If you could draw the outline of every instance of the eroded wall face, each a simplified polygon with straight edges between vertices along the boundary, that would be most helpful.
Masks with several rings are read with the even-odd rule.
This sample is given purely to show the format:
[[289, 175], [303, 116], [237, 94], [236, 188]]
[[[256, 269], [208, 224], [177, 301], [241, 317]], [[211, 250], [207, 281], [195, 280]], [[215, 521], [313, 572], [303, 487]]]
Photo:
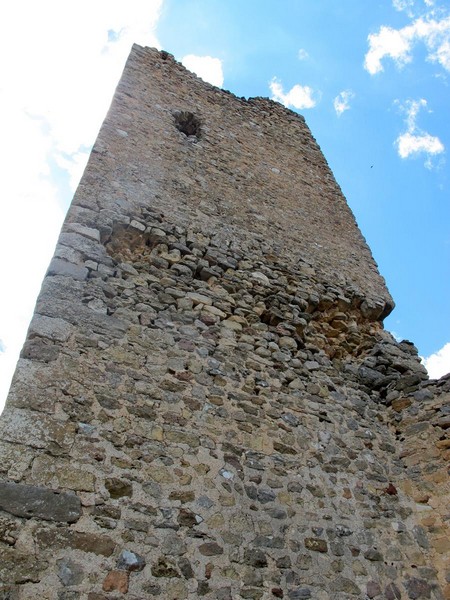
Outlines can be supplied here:
[[[25, 599], [194, 598], [444, 598], [448, 550], [445, 471], [448, 383], [430, 385], [412, 344], [396, 343], [379, 322], [393, 303], [329, 169], [302, 119], [268, 100], [243, 101], [197, 80], [165, 54], [135, 46], [71, 208], [41, 292], [0, 427], [0, 597]], [[417, 452], [418, 440], [426, 447], [425, 465]]]

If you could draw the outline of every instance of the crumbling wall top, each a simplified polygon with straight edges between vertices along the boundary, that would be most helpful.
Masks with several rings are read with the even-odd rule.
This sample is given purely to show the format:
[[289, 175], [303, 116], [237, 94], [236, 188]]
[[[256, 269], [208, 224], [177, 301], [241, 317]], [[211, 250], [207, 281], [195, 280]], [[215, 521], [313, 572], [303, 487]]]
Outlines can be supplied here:
[[[293, 265], [303, 264], [312, 278], [352, 290], [350, 294], [366, 300], [376, 318], [383, 318], [392, 310], [393, 302], [349, 207], [303, 117], [266, 98], [240, 98], [206, 83], [188, 71], [168, 53], [134, 45], [112, 106], [94, 148], [95, 164], [85, 172], [86, 192], [82, 181], [74, 203], [84, 205], [92, 203], [91, 185], [95, 177], [97, 210], [110, 220], [104, 224], [110, 227], [116, 211], [118, 220], [147, 208], [158, 209], [181, 225], [200, 228], [209, 235], [217, 233], [243, 247], [250, 236], [265, 241], [268, 254], [275, 255]], [[102, 185], [102, 172], [109, 174]]]

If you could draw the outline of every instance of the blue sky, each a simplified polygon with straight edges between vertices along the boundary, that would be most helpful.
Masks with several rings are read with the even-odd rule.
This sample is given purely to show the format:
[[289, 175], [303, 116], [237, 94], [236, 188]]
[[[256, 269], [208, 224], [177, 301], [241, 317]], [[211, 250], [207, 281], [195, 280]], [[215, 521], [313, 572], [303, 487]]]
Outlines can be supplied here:
[[450, 187], [449, 175], [450, 115], [450, 4], [439, 0], [381, 0], [373, 3], [356, 0], [150, 0], [71, 2], [18, 0], [0, 8], [4, 32], [0, 44], [0, 117], [3, 134], [0, 215], [0, 258], [3, 286], [0, 298], [0, 406], [5, 395], [43, 277], [64, 216], [105, 113], [132, 42], [164, 48], [204, 78], [240, 96], [269, 96], [302, 113], [323, 151], [357, 219], [397, 305], [385, 324], [398, 338], [414, 340], [434, 377], [450, 370]]

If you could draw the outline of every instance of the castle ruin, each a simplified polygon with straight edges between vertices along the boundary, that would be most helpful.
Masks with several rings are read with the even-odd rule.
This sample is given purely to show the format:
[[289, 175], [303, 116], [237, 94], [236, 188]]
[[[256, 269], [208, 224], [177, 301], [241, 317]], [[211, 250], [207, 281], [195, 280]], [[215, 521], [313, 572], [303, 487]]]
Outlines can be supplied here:
[[165, 52], [134, 46], [66, 219], [43, 285], [0, 424], [0, 600], [275, 599], [450, 599], [449, 477], [450, 378], [430, 382], [411, 342], [397, 342], [381, 325], [393, 307], [392, 299], [330, 169], [302, 117], [265, 98], [241, 99], [201, 81]]

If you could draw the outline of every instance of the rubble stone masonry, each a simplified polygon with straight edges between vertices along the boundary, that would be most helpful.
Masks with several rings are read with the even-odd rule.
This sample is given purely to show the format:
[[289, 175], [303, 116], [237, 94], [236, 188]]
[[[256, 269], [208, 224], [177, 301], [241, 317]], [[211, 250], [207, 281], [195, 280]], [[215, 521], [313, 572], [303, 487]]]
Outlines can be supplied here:
[[265, 98], [241, 99], [201, 81], [165, 52], [134, 46], [68, 215], [43, 285], [0, 424], [0, 600], [219, 599], [450, 599], [449, 478], [450, 378], [430, 382], [411, 342], [397, 342], [381, 325], [394, 304], [333, 175], [302, 117]]

